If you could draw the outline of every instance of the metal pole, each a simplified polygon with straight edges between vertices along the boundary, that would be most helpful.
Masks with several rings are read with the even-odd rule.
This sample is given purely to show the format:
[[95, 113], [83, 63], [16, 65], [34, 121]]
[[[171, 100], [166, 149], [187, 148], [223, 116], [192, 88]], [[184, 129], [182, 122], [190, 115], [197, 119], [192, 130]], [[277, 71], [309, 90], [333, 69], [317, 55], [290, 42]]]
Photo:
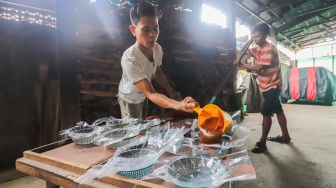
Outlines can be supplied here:
[[315, 57], [313, 57], [313, 67], [315, 67]]
[[336, 56], [332, 55], [332, 73], [336, 75], [335, 70], [335, 57]]

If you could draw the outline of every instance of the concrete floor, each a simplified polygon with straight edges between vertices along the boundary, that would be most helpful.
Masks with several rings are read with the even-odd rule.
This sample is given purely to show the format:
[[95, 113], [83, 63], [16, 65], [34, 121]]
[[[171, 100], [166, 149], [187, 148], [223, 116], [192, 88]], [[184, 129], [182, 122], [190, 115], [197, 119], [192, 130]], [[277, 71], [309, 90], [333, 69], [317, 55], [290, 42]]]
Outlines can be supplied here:
[[[288, 121], [289, 130], [293, 141], [289, 145], [267, 142], [268, 152], [264, 154], [254, 154], [249, 152], [250, 157], [253, 162], [258, 179], [238, 182], [234, 186], [238, 188], [248, 187], [257, 188], [336, 188], [336, 110], [336, 106], [324, 106], [302, 105], [286, 104], [284, 108]], [[252, 128], [252, 132], [247, 147], [250, 150], [258, 139], [261, 133], [261, 114], [249, 114], [242, 124]], [[33, 177], [24, 177], [6, 183], [0, 184], [0, 188], [40, 188], [45, 187], [45, 183]], [[274, 118], [270, 136], [275, 136], [280, 134], [280, 130], [276, 118]]]
[[[257, 179], [255, 180], [240, 182], [236, 183], [238, 188], [245, 187], [285, 188], [335, 188], [336, 186], [336, 132], [336, 106], [326, 106], [298, 105], [288, 104], [283, 106], [287, 117], [289, 130], [292, 140], [291, 144], [280, 144], [272, 142], [267, 142], [268, 152], [264, 154], [254, 154], [249, 152], [250, 157], [253, 162], [257, 175]], [[261, 115], [257, 114], [250, 114], [243, 123], [245, 125], [255, 129], [249, 138], [248, 148], [251, 149], [259, 138], [261, 134]], [[276, 118], [273, 118], [273, 125], [271, 130], [269, 136], [276, 136], [281, 134]]]

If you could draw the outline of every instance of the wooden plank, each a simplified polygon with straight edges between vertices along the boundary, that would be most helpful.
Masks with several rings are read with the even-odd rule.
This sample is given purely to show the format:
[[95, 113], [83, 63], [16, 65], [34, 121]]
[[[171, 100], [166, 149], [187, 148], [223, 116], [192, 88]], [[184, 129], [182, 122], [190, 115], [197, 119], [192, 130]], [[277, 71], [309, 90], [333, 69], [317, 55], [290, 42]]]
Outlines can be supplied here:
[[100, 97], [116, 97], [117, 93], [114, 91], [104, 91], [92, 90], [82, 89], [80, 92], [81, 94], [93, 96]]
[[88, 102], [85, 104], [80, 105], [83, 107], [94, 108], [109, 108], [113, 106], [114, 105], [118, 105], [120, 104], [116, 101], [113, 101], [109, 102], [103, 102], [99, 103], [95, 102]]
[[120, 65], [120, 61], [121, 57], [115, 57], [113, 55], [114, 59], [112, 60], [110, 60], [98, 58], [87, 55], [81, 54], [79, 54], [79, 58], [90, 61], [102, 63], [107, 64], [115, 64], [115, 63], [117, 60], [119, 65]]
[[140, 188], [168, 188], [175, 187], [170, 184], [161, 180], [157, 182], [161, 182], [162, 184], [153, 183], [140, 180], [133, 179], [129, 179], [119, 176], [115, 175], [111, 175], [100, 179], [98, 180], [101, 180], [103, 182], [115, 185], [119, 187], [126, 188], [131, 188], [135, 187]]
[[45, 90], [43, 98], [44, 99], [42, 111], [42, 123], [40, 137], [41, 145], [47, 144], [58, 140], [58, 136], [60, 123], [59, 121], [60, 99], [59, 95], [60, 91], [59, 86], [59, 81], [57, 80], [48, 80], [45, 84]]
[[72, 162], [87, 166], [91, 166], [102, 162], [114, 155], [115, 150], [103, 148], [105, 147], [101, 145], [97, 146], [95, 145], [91, 146], [87, 146], [77, 145], [73, 143], [67, 145], [42, 153], [44, 155], [67, 161], [72, 161]]
[[102, 47], [102, 46], [106, 47], [110, 47], [121, 48], [123, 47], [123, 42], [121, 38], [116, 38], [112, 39], [108, 38], [91, 38], [82, 36], [78, 36], [77, 40], [78, 39], [77, 43], [82, 47], [88, 47], [88, 48], [97, 46]]
[[[61, 186], [67, 188], [76, 188], [83, 187], [74, 181], [76, 179], [81, 175], [79, 174], [65, 170], [61, 168], [53, 166], [29, 159], [25, 158], [21, 158], [16, 160], [16, 168], [17, 170], [27, 174], [33, 176], [40, 178], [50, 183]], [[116, 188], [116, 186], [95, 180], [92, 180], [92, 181], [85, 184], [89, 187], [104, 188]]]
[[109, 158], [114, 155], [114, 150], [107, 150], [102, 146], [81, 146], [71, 143], [42, 153], [38, 153], [31, 151], [24, 151], [24, 157], [38, 161], [55, 166], [63, 168], [67, 170], [81, 174], [85, 173], [87, 169], [94, 165], [99, 164], [105, 161]]
[[[96, 25], [91, 24], [79, 23], [78, 26], [79, 29], [81, 34], [86, 35], [94, 35], [98, 33], [100, 34], [107, 33], [107, 32], [106, 28], [102, 25], [94, 24]], [[122, 29], [115, 27], [112, 27], [108, 28], [108, 30], [111, 34], [116, 34], [114, 35], [120, 34], [122, 33]]]
[[[76, 188], [80, 187], [69, 178], [66, 177], [69, 175], [64, 175], [64, 177], [56, 174], [60, 173], [56, 169], [51, 166], [48, 168], [54, 172], [47, 171], [42, 169], [46, 168], [45, 164], [34, 161], [27, 159], [21, 158], [16, 161], [16, 168], [17, 170], [30, 175], [36, 177], [40, 178], [54, 184], [69, 188]], [[33, 163], [33, 166], [29, 165]]]
[[30, 159], [41, 162], [51, 165], [63, 168], [73, 172], [81, 174], [85, 173], [88, 168], [88, 167], [80, 165], [76, 165], [73, 163], [72, 163], [54, 158], [53, 157], [49, 157], [29, 151], [25, 151], [24, 153], [24, 157]]
[[72, 143], [72, 140], [70, 139], [65, 139], [63, 140], [62, 140], [55, 142], [42, 146], [32, 149], [30, 151], [38, 153], [41, 153], [49, 150], [54, 149], [61, 146], [71, 143]]
[[[124, 51], [126, 47], [121, 48], [116, 46], [110, 46], [112, 47], [108, 48], [108, 51], [112, 53], [107, 54], [103, 54], [99, 53], [101, 55], [106, 55], [111, 59], [109, 60], [118, 59], [120, 60]], [[90, 58], [91, 57], [100, 58], [95, 56], [97, 56], [97, 49], [90, 49], [82, 47], [80, 47], [77, 55], [80, 59], [83, 55], [84, 59], [86, 55], [88, 57]]]
[[[29, 159], [21, 158], [16, 161], [16, 169], [22, 172], [42, 179], [47, 181], [53, 184], [68, 188], [76, 188], [84, 186], [99, 187], [114, 187], [131, 188], [135, 187], [140, 188], [163, 188], [174, 187], [168, 183], [161, 180], [154, 180], [155, 183], [147, 182], [140, 180], [136, 180], [124, 178], [119, 176], [113, 175], [100, 179], [102, 181], [93, 180], [82, 185], [81, 186], [73, 181], [80, 176], [80, 174], [68, 171], [61, 168], [52, 166], [47, 164]], [[163, 185], [156, 184], [158, 182]]]
[[108, 76], [113, 75], [120, 76], [121, 79], [122, 72], [120, 69], [120, 71], [110, 70], [95, 69], [83, 68], [79, 68], [80, 72], [92, 74], [94, 74]]
[[119, 85], [119, 81], [109, 80], [98, 80], [94, 79], [90, 80], [86, 79], [80, 79], [80, 83], [83, 84], [98, 84], [113, 85]]
[[[33, 176], [40, 178], [50, 183], [64, 187], [69, 188], [89, 187], [98, 188], [113, 188], [117, 187], [128, 188], [135, 188], [133, 187], [142, 188], [170, 188], [175, 187], [170, 183], [162, 181], [164, 180], [156, 179], [150, 181], [152, 182], [145, 182], [147, 181], [129, 179], [114, 175], [102, 178], [99, 180], [93, 180], [84, 184], [80, 185], [73, 180], [77, 179], [80, 175], [80, 174], [68, 171], [58, 167], [53, 166], [29, 159], [25, 158], [21, 158], [16, 160], [16, 168], [17, 170], [27, 174]], [[220, 187], [227, 187], [228, 184], [226, 184]]]

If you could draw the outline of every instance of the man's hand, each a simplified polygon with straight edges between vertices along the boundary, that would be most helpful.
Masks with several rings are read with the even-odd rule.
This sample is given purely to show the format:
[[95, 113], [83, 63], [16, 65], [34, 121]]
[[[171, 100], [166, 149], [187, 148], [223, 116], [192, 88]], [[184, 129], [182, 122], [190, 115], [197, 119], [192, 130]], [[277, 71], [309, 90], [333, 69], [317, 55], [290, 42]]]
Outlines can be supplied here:
[[193, 109], [193, 108], [197, 106], [197, 104], [195, 100], [191, 97], [186, 97], [185, 99], [180, 102], [180, 107], [179, 109], [183, 111], [191, 113], [194, 112]]

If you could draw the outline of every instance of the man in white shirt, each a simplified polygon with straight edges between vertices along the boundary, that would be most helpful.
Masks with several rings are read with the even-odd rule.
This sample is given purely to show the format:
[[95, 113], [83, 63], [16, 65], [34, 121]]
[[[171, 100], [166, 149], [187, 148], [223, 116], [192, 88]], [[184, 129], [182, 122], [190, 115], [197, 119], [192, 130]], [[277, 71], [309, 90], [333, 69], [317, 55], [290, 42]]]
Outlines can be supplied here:
[[136, 43], [127, 49], [122, 56], [121, 63], [123, 72], [119, 87], [118, 98], [121, 110], [122, 118], [137, 118], [144, 119], [147, 115], [147, 98], [160, 107], [167, 108], [189, 112], [193, 112], [192, 108], [196, 106], [196, 103], [193, 98], [187, 97], [181, 101], [177, 101], [155, 91], [151, 84], [151, 80], [154, 79], [169, 93], [170, 97], [178, 98], [179, 94], [172, 89], [162, 71], [160, 68], [162, 61], [163, 52], [161, 46], [156, 41], [158, 37], [159, 33], [158, 17], [154, 6], [144, 1], [140, 1], [133, 6], [130, 11], [130, 18], [132, 23], [129, 27], [130, 31], [136, 39]]

